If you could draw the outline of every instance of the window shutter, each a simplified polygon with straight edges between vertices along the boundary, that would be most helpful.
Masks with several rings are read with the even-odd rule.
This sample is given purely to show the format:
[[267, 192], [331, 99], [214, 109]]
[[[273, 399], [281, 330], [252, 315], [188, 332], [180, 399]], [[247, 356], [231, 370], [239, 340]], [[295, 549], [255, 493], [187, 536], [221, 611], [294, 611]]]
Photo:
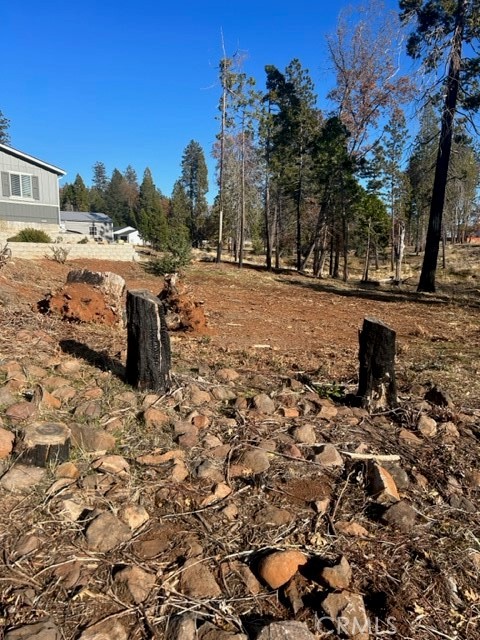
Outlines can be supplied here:
[[32, 186], [33, 198], [36, 200], [40, 200], [39, 187], [39, 180], [38, 176], [32, 176]]
[[1, 172], [2, 193], [4, 197], [10, 197], [10, 191], [9, 174], [6, 172]]

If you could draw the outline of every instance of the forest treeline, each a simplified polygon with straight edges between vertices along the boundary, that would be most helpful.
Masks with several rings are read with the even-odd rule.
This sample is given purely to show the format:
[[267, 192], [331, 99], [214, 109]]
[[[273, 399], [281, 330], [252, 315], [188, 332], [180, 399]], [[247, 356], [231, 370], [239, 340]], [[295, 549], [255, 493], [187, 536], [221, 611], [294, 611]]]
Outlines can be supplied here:
[[[266, 64], [264, 78], [252, 78], [245, 73], [243, 55], [223, 53], [219, 66], [218, 136], [211, 152], [217, 164], [214, 180], [219, 193], [210, 207], [206, 200], [209, 184], [204, 149], [193, 139], [184, 150], [179, 177], [170, 196], [160, 193], [148, 167], [140, 180], [131, 165], [124, 170], [114, 169], [109, 177], [102, 162], [95, 163], [90, 188], [80, 175], [61, 189], [61, 209], [109, 213], [116, 225], [133, 225], [153, 245], [161, 250], [180, 242], [199, 246], [209, 240], [220, 260], [224, 251], [231, 251], [241, 267], [247, 240], [255, 253], [264, 254], [269, 269], [288, 261], [299, 270], [310, 269], [317, 278], [325, 274], [347, 280], [352, 252], [364, 257], [364, 279], [368, 279], [370, 264], [377, 264], [382, 256], [390, 261], [395, 281], [401, 282], [401, 261], [405, 245], [425, 254], [420, 289], [435, 290], [435, 272], [440, 240], [463, 243], [479, 224], [478, 191], [480, 176], [479, 154], [471, 123], [480, 104], [478, 43], [480, 0], [400, 0], [398, 13], [372, 2], [362, 8], [343, 10], [334, 33], [327, 38], [328, 64], [334, 71], [334, 86], [320, 101], [330, 103], [330, 109], [320, 109], [317, 91], [309, 71], [295, 58], [283, 69]], [[421, 73], [400, 74], [399, 59], [405, 40], [409, 56], [419, 61]]]

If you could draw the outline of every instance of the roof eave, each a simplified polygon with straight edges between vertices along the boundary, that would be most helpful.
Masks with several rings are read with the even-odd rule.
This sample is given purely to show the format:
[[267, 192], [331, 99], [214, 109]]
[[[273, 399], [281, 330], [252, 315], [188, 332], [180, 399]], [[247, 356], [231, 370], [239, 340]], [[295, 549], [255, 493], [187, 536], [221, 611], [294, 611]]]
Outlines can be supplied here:
[[21, 151], [8, 146], [9, 145], [0, 144], [0, 150], [13, 156], [45, 169], [54, 173], [60, 176], [66, 175], [66, 171], [60, 168], [45, 162]]

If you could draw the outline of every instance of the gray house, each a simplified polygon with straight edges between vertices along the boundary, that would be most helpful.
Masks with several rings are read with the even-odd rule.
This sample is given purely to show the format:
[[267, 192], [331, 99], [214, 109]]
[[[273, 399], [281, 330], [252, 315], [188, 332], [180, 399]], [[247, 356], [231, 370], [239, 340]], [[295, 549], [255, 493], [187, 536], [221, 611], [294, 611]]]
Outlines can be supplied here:
[[60, 211], [60, 216], [61, 228], [68, 233], [72, 233], [81, 234], [85, 236], [89, 236], [92, 240], [102, 240], [108, 242], [112, 242], [114, 238], [113, 233], [113, 223], [111, 218], [104, 213], [94, 212]]
[[0, 143], [0, 175], [1, 179], [0, 196], [0, 223], [7, 227], [30, 227], [43, 228], [49, 225], [54, 225], [54, 230], [58, 231], [60, 209], [59, 204], [59, 186], [58, 181], [66, 172], [59, 168], [6, 145]]

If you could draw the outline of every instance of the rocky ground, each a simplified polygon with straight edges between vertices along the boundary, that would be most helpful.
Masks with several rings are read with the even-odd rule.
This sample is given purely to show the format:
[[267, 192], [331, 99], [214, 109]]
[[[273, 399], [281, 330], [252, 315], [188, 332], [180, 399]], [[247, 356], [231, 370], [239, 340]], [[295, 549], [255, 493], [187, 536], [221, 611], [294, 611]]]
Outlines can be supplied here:
[[[36, 308], [48, 289], [60, 290], [71, 268], [82, 266], [123, 275], [129, 287], [159, 292], [163, 283], [136, 265], [93, 262], [80, 265], [17, 261], [0, 272], [0, 621], [5, 638], [89, 640], [162, 638], [185, 640], [355, 638], [391, 637], [397, 639], [480, 638], [480, 520], [479, 516], [480, 474], [478, 463], [480, 424], [478, 298], [417, 297], [407, 292], [360, 291], [298, 276], [196, 264], [185, 277], [194, 299], [202, 302], [208, 325], [199, 332], [172, 333], [173, 388], [162, 396], [134, 391], [123, 381], [126, 333], [121, 325], [67, 323]], [[345, 404], [343, 397], [356, 386], [358, 328], [364, 315], [376, 315], [397, 330], [400, 408], [374, 415]], [[70, 430], [73, 447], [67, 462], [40, 468], [25, 464], [23, 442], [33, 428], [50, 428]]]

